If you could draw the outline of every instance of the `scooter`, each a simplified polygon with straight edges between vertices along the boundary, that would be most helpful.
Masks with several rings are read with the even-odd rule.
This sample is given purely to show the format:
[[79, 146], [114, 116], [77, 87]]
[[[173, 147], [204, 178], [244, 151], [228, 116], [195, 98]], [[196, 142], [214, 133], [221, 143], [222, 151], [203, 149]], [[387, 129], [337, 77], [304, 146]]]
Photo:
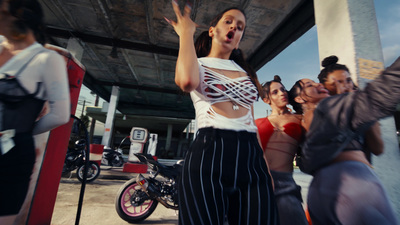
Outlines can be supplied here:
[[178, 210], [178, 190], [177, 181], [181, 171], [183, 160], [181, 160], [172, 166], [167, 166], [162, 164], [155, 160], [151, 155], [138, 153], [134, 155], [143, 163], [147, 163], [150, 173], [148, 176], [143, 174], [138, 174], [138, 176], [128, 181], [120, 188], [116, 197], [115, 205], [118, 215], [124, 220], [130, 223], [137, 223], [143, 221], [153, 213], [159, 203], [170, 209]]

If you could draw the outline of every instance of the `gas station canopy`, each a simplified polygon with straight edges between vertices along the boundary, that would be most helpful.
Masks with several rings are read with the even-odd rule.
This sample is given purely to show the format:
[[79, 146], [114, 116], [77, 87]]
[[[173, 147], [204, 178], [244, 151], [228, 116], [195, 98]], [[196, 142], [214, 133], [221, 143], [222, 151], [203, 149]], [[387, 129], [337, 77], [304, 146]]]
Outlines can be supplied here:
[[[76, 40], [82, 48], [83, 53], [80, 61], [87, 68], [83, 84], [108, 102], [110, 98], [112, 86], [120, 86], [120, 92], [117, 108], [122, 114], [130, 116], [140, 122], [142, 116], [162, 118], [173, 118], [188, 121], [194, 118], [195, 114], [190, 97], [179, 89], [174, 82], [174, 75], [178, 49], [178, 37], [171, 26], [164, 20], [164, 16], [170, 19], [176, 20], [170, 0], [59, 0], [55, 1], [45, 0], [39, 0], [44, 10], [45, 16], [46, 30], [50, 43], [67, 49], [70, 40]], [[199, 26], [195, 34], [195, 38], [203, 31], [208, 30], [209, 22], [222, 10], [234, 6], [243, 8], [247, 17], [247, 25], [244, 37], [240, 46], [250, 64], [257, 70], [273, 58], [315, 24], [313, 0], [192, 0], [192, 10], [191, 17]], [[178, 0], [182, 8], [186, 2]]]

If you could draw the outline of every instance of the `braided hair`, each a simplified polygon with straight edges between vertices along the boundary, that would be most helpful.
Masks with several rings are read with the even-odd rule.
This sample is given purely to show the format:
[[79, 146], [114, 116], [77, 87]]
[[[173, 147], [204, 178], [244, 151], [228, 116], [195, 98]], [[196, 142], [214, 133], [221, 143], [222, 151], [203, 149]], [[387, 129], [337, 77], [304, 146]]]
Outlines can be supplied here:
[[[252, 82], [257, 88], [259, 95], [263, 92], [263, 90], [258, 80], [257, 75], [253, 68], [248, 64], [241, 50], [239, 49], [234, 49], [231, 54], [229, 58], [231, 60], [238, 64], [241, 68], [245, 70], [249, 76]], [[212, 39], [209, 35], [209, 31], [203, 31], [195, 41], [195, 48], [198, 59], [199, 58], [208, 56], [210, 52], [212, 43]], [[232, 7], [226, 9], [220, 13], [211, 21], [210, 26], [215, 27], [225, 13], [230, 10], [239, 10], [244, 15], [245, 19], [246, 17], [245, 11], [237, 7]], [[245, 31], [243, 31], [243, 38]]]

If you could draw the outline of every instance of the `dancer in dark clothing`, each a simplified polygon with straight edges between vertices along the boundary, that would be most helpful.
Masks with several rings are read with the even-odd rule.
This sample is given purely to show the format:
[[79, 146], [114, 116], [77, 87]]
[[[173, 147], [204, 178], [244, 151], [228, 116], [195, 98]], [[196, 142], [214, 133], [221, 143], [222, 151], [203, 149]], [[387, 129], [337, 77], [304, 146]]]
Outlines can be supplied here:
[[304, 126], [308, 129], [302, 151], [302, 170], [314, 176], [309, 188], [308, 201], [308, 207], [313, 225], [332, 224], [371, 225], [376, 224], [394, 225], [398, 223], [385, 191], [362, 150], [362, 137], [369, 128], [377, 120], [391, 115], [396, 111], [396, 106], [400, 101], [400, 57], [392, 65], [383, 72], [381, 76], [368, 84], [364, 90], [337, 95], [329, 97], [328, 91], [320, 84], [308, 79], [299, 80], [290, 91], [291, 102], [300, 104], [304, 111]]
[[[324, 58], [321, 64], [323, 68], [318, 76], [319, 80], [329, 92], [331, 96], [348, 92], [357, 91], [358, 87], [354, 85], [352, 78], [350, 76], [350, 72], [346, 65], [340, 64], [338, 62], [339, 58], [333, 55], [328, 57]], [[371, 127], [371, 128], [367, 130], [363, 139], [364, 144], [362, 148], [369, 162], [372, 163], [371, 154], [378, 155], [383, 153], [384, 148], [384, 144], [381, 135], [380, 127], [379, 122], [375, 122]]]

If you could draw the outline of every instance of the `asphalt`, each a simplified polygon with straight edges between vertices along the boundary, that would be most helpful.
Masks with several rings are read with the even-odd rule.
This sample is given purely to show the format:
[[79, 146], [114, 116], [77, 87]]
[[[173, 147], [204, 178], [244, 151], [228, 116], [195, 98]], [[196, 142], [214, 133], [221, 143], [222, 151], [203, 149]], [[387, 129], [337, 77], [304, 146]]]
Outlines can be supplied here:
[[[116, 168], [101, 166], [101, 173], [97, 179], [90, 183], [86, 184], [82, 210], [79, 215], [77, 211], [79, 196], [82, 185], [78, 180], [75, 173], [71, 173], [71, 177], [65, 177], [61, 178], [56, 201], [51, 222], [52, 225], [65, 225], [76, 224], [77, 217], [79, 217], [79, 224], [88, 225], [96, 224], [97, 225], [109, 225], [130, 224], [120, 218], [115, 209], [115, 203], [118, 192], [123, 185], [129, 180], [136, 177], [137, 173], [128, 173], [122, 172], [122, 167]], [[153, 214], [140, 224], [148, 224], [153, 225], [157, 224], [174, 225], [178, 225], [178, 212], [174, 210], [168, 209], [159, 204]], [[311, 176], [304, 174], [295, 168], [294, 175], [295, 182], [302, 187], [303, 200], [307, 199], [308, 186], [311, 180]]]
[[[79, 218], [79, 224], [88, 225], [96, 224], [97, 225], [109, 225], [130, 224], [120, 218], [116, 211], [115, 203], [119, 191], [127, 181], [137, 176], [137, 173], [128, 173], [122, 172], [122, 168], [114, 168], [102, 166], [100, 175], [97, 179], [90, 183], [86, 184], [81, 213], [77, 213], [80, 192], [82, 185], [78, 180], [73, 172], [70, 177], [62, 177], [60, 183], [51, 222], [52, 225], [64, 225], [77, 224], [77, 218]], [[153, 214], [140, 224], [159, 224], [174, 225], [178, 224], [178, 217], [176, 211], [166, 208], [159, 204]]]

